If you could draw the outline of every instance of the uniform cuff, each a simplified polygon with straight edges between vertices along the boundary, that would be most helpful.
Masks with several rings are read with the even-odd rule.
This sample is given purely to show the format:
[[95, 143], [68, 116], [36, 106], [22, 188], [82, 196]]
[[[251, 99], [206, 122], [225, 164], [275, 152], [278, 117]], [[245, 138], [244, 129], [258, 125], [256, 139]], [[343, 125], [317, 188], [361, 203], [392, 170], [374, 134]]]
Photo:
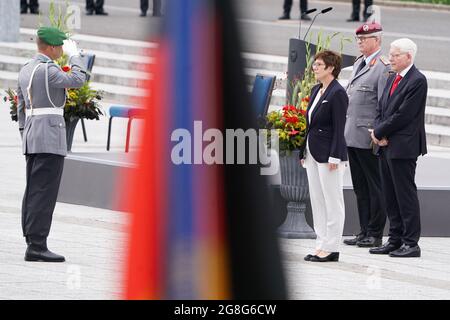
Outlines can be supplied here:
[[328, 162], [328, 163], [339, 164], [341, 161], [341, 159], [332, 157], [329, 157]]

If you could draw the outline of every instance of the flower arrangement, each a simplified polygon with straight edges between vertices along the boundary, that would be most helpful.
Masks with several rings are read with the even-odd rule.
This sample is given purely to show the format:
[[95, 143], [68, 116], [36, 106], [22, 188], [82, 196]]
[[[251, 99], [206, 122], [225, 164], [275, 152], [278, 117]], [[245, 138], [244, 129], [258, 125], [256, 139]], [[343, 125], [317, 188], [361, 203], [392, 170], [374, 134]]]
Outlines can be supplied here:
[[280, 110], [273, 111], [268, 114], [266, 118], [267, 123], [266, 128], [270, 130], [274, 128], [277, 132], [279, 137], [279, 150], [284, 153], [299, 149], [303, 145], [306, 134], [306, 108], [302, 110], [293, 105], [286, 105]]
[[[67, 99], [64, 108], [64, 117], [67, 122], [83, 118], [91, 120], [95, 119], [99, 121], [99, 116], [103, 114], [100, 102], [103, 96], [103, 91], [99, 90], [95, 90], [90, 87], [90, 82], [86, 81], [81, 88], [67, 89]], [[65, 54], [55, 62], [62, 67], [60, 68], [65, 72], [71, 72], [71, 68], [67, 64], [68, 60]]]
[[[288, 103], [281, 108], [283, 109], [270, 112], [266, 117], [266, 129], [276, 129], [279, 136], [279, 149], [281, 153], [285, 153], [302, 148], [305, 142], [306, 134], [306, 112], [310, 99], [311, 88], [317, 83], [312, 68], [313, 61], [310, 46], [311, 40], [311, 35], [306, 45], [306, 67], [303, 73], [302, 77], [293, 80], [291, 84], [292, 88], [292, 96], [287, 99]], [[331, 44], [331, 40], [339, 34], [338, 32], [324, 37], [321, 31], [317, 36], [316, 53], [329, 48]], [[350, 38], [341, 37], [340, 44], [340, 52], [343, 51], [344, 42], [352, 41]]]

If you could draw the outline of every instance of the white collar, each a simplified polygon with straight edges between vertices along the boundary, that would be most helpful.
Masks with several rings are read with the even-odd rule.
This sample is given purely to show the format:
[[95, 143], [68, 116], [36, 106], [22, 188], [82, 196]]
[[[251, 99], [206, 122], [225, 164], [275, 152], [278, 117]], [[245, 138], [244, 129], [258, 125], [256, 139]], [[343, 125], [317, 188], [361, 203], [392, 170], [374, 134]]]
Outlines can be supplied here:
[[399, 75], [403, 78], [404, 76], [405, 78], [405, 76], [412, 67], [414, 65], [412, 64], [410, 65], [402, 71], [399, 73], [396, 74]]

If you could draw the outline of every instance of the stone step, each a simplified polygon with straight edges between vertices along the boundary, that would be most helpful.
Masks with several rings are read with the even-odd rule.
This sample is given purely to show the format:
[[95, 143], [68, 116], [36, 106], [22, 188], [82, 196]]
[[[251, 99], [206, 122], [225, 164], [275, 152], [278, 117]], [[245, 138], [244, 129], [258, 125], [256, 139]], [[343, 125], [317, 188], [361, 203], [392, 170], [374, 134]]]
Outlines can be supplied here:
[[425, 128], [427, 135], [427, 144], [429, 145], [433, 145], [445, 147], [450, 147], [450, 127], [441, 125], [433, 124], [427, 124], [426, 123]]
[[[71, 38], [76, 41], [80, 49], [90, 50], [94, 50], [124, 54], [140, 55], [144, 55], [159, 46], [155, 43], [141, 41], [107, 37], [102, 37], [90, 35], [78, 34], [74, 34]], [[35, 44], [37, 29], [21, 28], [20, 31], [20, 41]]]
[[[92, 80], [96, 82], [119, 85], [127, 86], [132, 87], [138, 87], [142, 81], [149, 78], [150, 74], [140, 71], [123, 69], [115, 68], [103, 67], [94, 65], [92, 72]], [[22, 67], [30, 59], [21, 57], [16, 57], [0, 55], [0, 70], [18, 73]]]
[[426, 124], [428, 124], [446, 126], [450, 128], [450, 109], [444, 108], [434, 107], [428, 106], [426, 107], [425, 120]]
[[[446, 109], [432, 107], [426, 106], [426, 121], [425, 128], [427, 136], [427, 144], [430, 145], [446, 147], [450, 147], [450, 111]], [[275, 105], [269, 105], [268, 112], [276, 111], [281, 109], [281, 106]]]
[[[429, 106], [450, 109], [450, 90], [438, 89], [429, 89], [427, 97], [427, 105]], [[286, 90], [278, 88], [273, 91], [271, 100], [270, 104], [274, 105], [283, 106], [286, 102]], [[347, 80], [340, 80], [341, 85], [346, 85]]]
[[[288, 66], [288, 58], [283, 56], [268, 55], [253, 53], [243, 53], [242, 55], [244, 63], [244, 67], [251, 69], [271, 70], [276, 73], [284, 73], [283, 80], [280, 85], [281, 88], [286, 88], [286, 82]], [[450, 90], [450, 73], [445, 73], [433, 71], [426, 71], [420, 70], [427, 78], [429, 88]], [[347, 79], [350, 77], [352, 71], [352, 67], [348, 67], [341, 70], [340, 78]]]
[[[277, 88], [282, 89], [286, 89], [287, 85], [287, 73], [273, 70], [272, 69], [254, 68], [246, 66], [245, 72], [248, 77], [247, 79], [248, 83], [253, 83], [255, 74], [260, 74], [275, 75], [277, 80]], [[445, 73], [430, 71], [423, 71], [423, 73], [426, 77], [428, 82], [428, 87], [431, 89], [450, 90], [450, 73]], [[347, 83], [352, 71], [352, 67], [347, 67], [341, 71], [339, 78]]]
[[288, 60], [287, 57], [270, 55], [254, 53], [243, 53], [242, 56], [244, 67], [248, 68], [259, 69], [271, 70], [276, 72], [287, 73]]
[[[104, 90], [104, 99], [114, 101], [121, 103], [133, 104], [140, 99], [146, 95], [146, 91], [144, 89], [135, 87], [124, 86], [105, 83], [94, 82], [91, 83], [93, 88], [97, 90]], [[18, 74], [16, 72], [0, 71], [0, 88], [17, 88], [17, 78]], [[3, 91], [1, 94], [3, 95]]]
[[[148, 69], [149, 64], [153, 62], [152, 58], [147, 56], [103, 51], [97, 50], [86, 50], [86, 52], [96, 54], [95, 66], [115, 68], [130, 70], [134, 70], [143, 71]], [[9, 56], [15, 58], [21, 58], [31, 59], [36, 53], [36, 44], [24, 42], [10, 43], [0, 42], [0, 55], [5, 56]]]

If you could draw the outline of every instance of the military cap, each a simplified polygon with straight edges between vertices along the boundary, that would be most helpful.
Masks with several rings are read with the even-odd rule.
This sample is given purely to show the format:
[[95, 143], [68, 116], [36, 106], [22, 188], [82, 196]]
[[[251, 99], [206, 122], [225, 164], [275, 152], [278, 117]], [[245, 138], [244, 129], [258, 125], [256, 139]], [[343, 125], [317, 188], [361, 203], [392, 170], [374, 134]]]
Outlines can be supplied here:
[[356, 35], [369, 35], [373, 36], [381, 34], [382, 30], [382, 26], [378, 23], [374, 22], [369, 24], [364, 24], [362, 25], [355, 31]]
[[62, 31], [57, 28], [53, 27], [40, 27], [37, 32], [38, 37], [44, 42], [49, 45], [54, 46], [62, 46], [63, 44], [63, 40], [66, 40], [67, 38], [66, 34]]

